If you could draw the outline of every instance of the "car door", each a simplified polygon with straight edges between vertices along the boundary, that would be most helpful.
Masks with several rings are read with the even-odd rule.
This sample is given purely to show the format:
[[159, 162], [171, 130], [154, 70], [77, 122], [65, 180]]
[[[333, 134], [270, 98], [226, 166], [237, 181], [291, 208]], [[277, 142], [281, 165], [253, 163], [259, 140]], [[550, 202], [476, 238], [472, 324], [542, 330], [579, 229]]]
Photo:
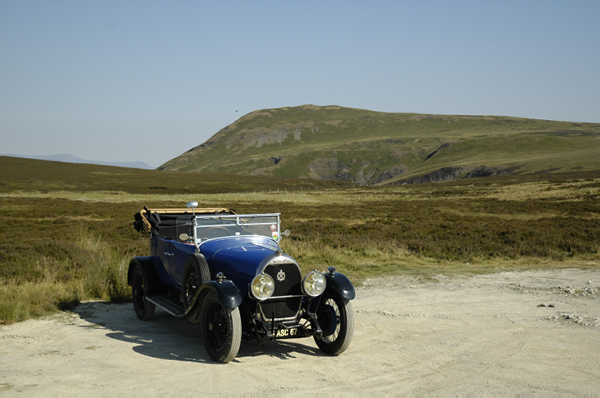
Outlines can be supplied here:
[[170, 266], [171, 260], [173, 256], [172, 245], [172, 240], [159, 237], [156, 237], [156, 255], [160, 258], [162, 265], [157, 271], [162, 281], [166, 283], [171, 286], [173, 285], [172, 276], [170, 270]]
[[189, 256], [195, 252], [196, 248], [193, 244], [176, 242], [172, 241], [170, 248], [173, 255], [170, 259], [170, 274], [172, 279], [172, 283], [175, 288], [179, 290], [182, 288], [182, 284], [183, 274], [186, 262]]

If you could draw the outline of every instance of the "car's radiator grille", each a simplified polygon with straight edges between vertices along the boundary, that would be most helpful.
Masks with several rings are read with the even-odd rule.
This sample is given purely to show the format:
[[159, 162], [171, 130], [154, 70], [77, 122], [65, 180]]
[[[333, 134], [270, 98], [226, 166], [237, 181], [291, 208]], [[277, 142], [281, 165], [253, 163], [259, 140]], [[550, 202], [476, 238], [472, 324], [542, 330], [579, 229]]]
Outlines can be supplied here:
[[275, 319], [287, 319], [296, 317], [301, 305], [302, 297], [291, 297], [278, 299], [277, 297], [288, 296], [298, 296], [302, 295], [301, 284], [302, 278], [299, 267], [295, 264], [276, 264], [267, 266], [264, 272], [270, 275], [275, 280], [275, 291], [272, 298], [260, 303], [262, 315], [268, 320], [272, 320], [274, 314]]
[[296, 295], [302, 294], [301, 287], [301, 274], [299, 268], [296, 264], [279, 264], [275, 265], [271, 265], [267, 266], [264, 272], [270, 275], [275, 280], [275, 291], [273, 295], [275, 297], [279, 296]]

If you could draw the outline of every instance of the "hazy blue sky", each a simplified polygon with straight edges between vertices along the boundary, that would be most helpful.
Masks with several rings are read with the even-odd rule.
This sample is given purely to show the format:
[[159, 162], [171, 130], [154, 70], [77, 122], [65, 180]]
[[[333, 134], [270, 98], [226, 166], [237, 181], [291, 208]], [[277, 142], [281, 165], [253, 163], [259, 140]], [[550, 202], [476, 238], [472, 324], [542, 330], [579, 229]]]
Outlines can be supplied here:
[[326, 1], [112, 1], [0, 0], [0, 154], [41, 155], [68, 153], [90, 160], [121, 161], [141, 160], [155, 167], [195, 146], [245, 114], [258, 109], [310, 104], [347, 106], [378, 111], [447, 114], [501, 115], [581, 122], [600, 122], [600, 1], [506, 1]]

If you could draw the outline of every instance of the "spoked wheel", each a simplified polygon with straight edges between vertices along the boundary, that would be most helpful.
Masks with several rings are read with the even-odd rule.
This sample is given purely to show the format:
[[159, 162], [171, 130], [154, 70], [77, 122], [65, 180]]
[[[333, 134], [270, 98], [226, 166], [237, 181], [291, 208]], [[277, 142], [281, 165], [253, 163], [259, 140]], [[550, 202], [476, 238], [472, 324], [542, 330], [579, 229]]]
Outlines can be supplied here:
[[241, 341], [242, 330], [240, 314], [238, 308], [232, 309], [225, 308], [216, 297], [215, 292], [210, 292], [206, 297], [203, 303], [201, 315], [201, 324], [202, 336], [206, 350], [212, 360], [219, 362], [226, 363], [232, 360], [237, 354], [239, 350]]
[[139, 266], [137, 266], [134, 272], [132, 288], [132, 294], [134, 309], [138, 318], [142, 320], [148, 320], [152, 319], [154, 314], [155, 308], [155, 304], [147, 301], [146, 296], [146, 288], [144, 284], [144, 280], [142, 272]]
[[183, 291], [184, 295], [184, 303], [186, 308], [191, 304], [201, 283], [196, 267], [190, 267], [188, 270], [185, 278]]
[[338, 355], [345, 351], [349, 346], [353, 337], [354, 325], [353, 309], [350, 301], [343, 298], [334, 291], [326, 291], [322, 297], [316, 312], [319, 324], [324, 333], [320, 339], [315, 336], [315, 341], [320, 350], [329, 355]]

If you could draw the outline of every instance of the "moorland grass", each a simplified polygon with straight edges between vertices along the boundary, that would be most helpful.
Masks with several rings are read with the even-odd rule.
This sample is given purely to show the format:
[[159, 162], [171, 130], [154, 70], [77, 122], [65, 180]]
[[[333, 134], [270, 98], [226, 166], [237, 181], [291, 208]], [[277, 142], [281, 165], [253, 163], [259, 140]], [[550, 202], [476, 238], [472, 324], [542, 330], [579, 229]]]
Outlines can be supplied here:
[[[198, 192], [186, 194], [174, 190], [164, 193], [138, 193], [140, 186], [151, 184], [152, 175], [135, 177], [148, 180], [132, 182], [131, 192], [126, 184], [97, 181], [106, 188], [102, 190], [50, 188], [43, 183], [33, 190], [5, 190], [0, 193], [0, 260], [0, 312], [4, 323], [40, 316], [84, 300], [97, 299], [117, 301], [130, 300], [130, 288], [126, 285], [125, 271], [132, 256], [148, 255], [148, 236], [137, 233], [132, 227], [133, 215], [142, 207], [180, 207], [192, 199], [207, 207], [222, 206], [235, 208], [240, 212], [282, 212], [282, 228], [291, 230], [292, 236], [283, 239], [282, 248], [299, 261], [304, 271], [334, 266], [357, 284], [368, 278], [390, 275], [414, 275], [426, 278], [436, 274], [482, 273], [503, 270], [577, 266], [598, 268], [600, 237], [600, 171], [482, 178], [433, 184], [378, 187], [277, 190], [276, 179], [270, 191], [257, 189], [227, 193], [227, 181], [214, 193]], [[287, 186], [293, 188], [295, 180], [287, 180]], [[8, 181], [18, 180], [8, 175]]]
[[44, 248], [40, 246], [33, 257], [24, 257], [28, 263], [17, 262], [13, 264], [22, 266], [17, 270], [13, 269], [12, 275], [7, 275], [11, 270], [3, 270], [3, 275], [0, 279], [0, 313], [4, 324], [39, 316], [75, 305], [81, 301], [94, 299], [120, 301], [128, 299], [129, 291], [126, 281], [128, 258], [118, 253], [104, 240], [83, 227], [79, 226], [73, 231], [72, 240], [53, 241]]

